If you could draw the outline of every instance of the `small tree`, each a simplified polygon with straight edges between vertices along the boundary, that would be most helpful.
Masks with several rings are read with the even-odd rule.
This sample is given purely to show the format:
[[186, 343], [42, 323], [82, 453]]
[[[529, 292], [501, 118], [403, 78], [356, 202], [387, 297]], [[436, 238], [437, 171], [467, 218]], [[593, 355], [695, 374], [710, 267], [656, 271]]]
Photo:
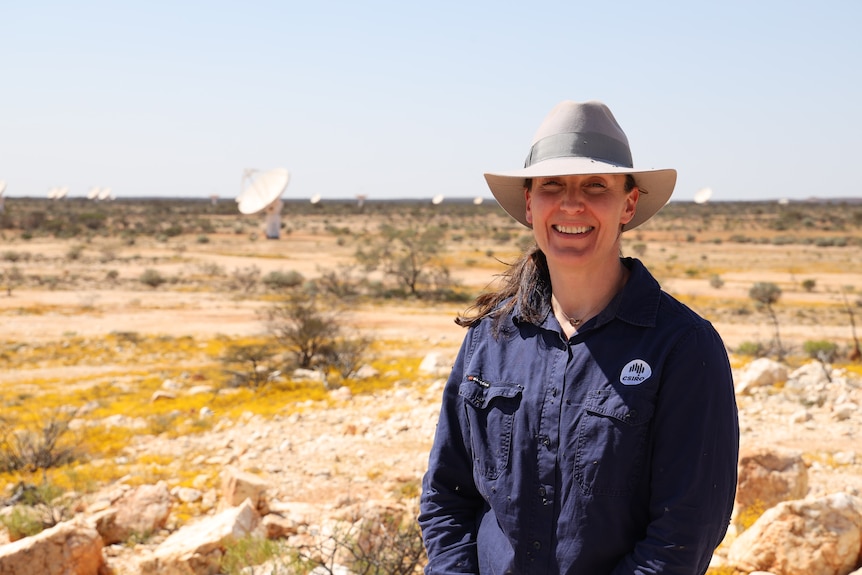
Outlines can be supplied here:
[[12, 266], [0, 275], [0, 281], [5, 287], [8, 297], [12, 296], [13, 289], [24, 283], [24, 275], [17, 266]]
[[[268, 374], [264, 375], [261, 368], [275, 355], [269, 343], [230, 344], [221, 357], [222, 361], [238, 381], [249, 384], [252, 388], [257, 389], [268, 381]], [[246, 365], [248, 369], [240, 371], [229, 368], [235, 364]]]
[[340, 335], [341, 327], [337, 317], [337, 311], [323, 311], [318, 307], [315, 295], [302, 292], [290, 295], [266, 309], [264, 313], [268, 328], [278, 341], [290, 349], [296, 355], [299, 368], [310, 368], [324, 356]]
[[774, 324], [777, 355], [779, 361], [784, 358], [784, 351], [781, 342], [779, 332], [779, 322], [773, 306], [779, 299], [782, 293], [781, 289], [775, 284], [771, 282], [756, 282], [749, 291], [749, 296], [755, 303], [758, 309], [764, 310], [768, 314]]
[[[860, 343], [856, 331], [855, 317], [854, 312], [848, 301], [847, 295], [845, 290], [842, 290], [842, 297], [845, 309], [848, 315], [851, 328], [851, 332], [853, 341], [853, 348], [850, 352], [848, 358], [852, 361], [859, 361], [862, 356], [862, 350], [860, 350]], [[860, 303], [858, 300], [857, 305]]]
[[426, 281], [429, 268], [442, 265], [437, 261], [443, 244], [444, 231], [436, 226], [423, 229], [409, 228], [402, 229], [384, 224], [380, 229], [381, 234], [377, 241], [372, 243], [368, 249], [359, 248], [356, 253], [356, 259], [370, 271], [380, 268], [385, 274], [394, 278], [398, 284], [406, 288], [411, 295], [418, 296], [420, 284]]

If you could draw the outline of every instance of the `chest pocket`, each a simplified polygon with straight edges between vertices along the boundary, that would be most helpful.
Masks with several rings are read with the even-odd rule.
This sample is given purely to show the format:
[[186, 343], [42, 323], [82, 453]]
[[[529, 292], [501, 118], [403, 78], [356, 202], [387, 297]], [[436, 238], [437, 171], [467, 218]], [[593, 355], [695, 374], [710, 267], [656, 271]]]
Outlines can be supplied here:
[[523, 386], [512, 383], [488, 382], [474, 376], [467, 376], [466, 381], [462, 382], [459, 389], [459, 394], [464, 401], [467, 420], [469, 425], [474, 471], [489, 479], [495, 479], [508, 467], [512, 445], [512, 438], [515, 413], [520, 404]]
[[637, 481], [641, 479], [646, 462], [646, 444], [654, 407], [651, 396], [640, 394], [630, 394], [622, 395], [611, 389], [592, 391], [585, 400], [583, 415], [578, 426], [574, 467], [575, 477], [582, 490], [587, 494], [617, 496], [630, 495]]

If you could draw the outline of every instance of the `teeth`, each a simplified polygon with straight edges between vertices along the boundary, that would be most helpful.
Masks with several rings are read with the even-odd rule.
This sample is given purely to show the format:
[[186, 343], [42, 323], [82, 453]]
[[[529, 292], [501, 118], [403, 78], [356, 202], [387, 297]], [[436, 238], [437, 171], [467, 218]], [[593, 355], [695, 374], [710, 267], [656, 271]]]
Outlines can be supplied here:
[[591, 230], [593, 228], [590, 226], [580, 226], [576, 227], [572, 226], [565, 226], [555, 225], [554, 229], [561, 233], [570, 234], [580, 234], [585, 233]]

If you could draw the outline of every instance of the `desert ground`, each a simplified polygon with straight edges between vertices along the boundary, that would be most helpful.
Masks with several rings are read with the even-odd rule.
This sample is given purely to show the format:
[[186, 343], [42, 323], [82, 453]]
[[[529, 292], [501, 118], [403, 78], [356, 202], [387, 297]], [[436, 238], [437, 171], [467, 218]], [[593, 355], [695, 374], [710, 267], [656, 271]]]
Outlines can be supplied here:
[[[452, 320], [517, 256], [528, 234], [494, 205], [381, 202], [360, 208], [349, 202], [318, 205], [287, 203], [279, 239], [265, 239], [261, 217], [239, 215], [231, 202], [151, 202], [71, 203], [7, 200], [0, 224], [0, 391], [6, 420], [25, 425], [64, 405], [91, 429], [115, 416], [128, 418], [115, 443], [93, 431], [82, 441], [87, 455], [49, 470], [0, 470], [0, 501], [20, 483], [48, 480], [77, 493], [95, 492], [117, 482], [167, 481], [172, 486], [215, 487], [220, 467], [233, 464], [271, 477], [279, 499], [331, 506], [344, 497], [384, 498], [416, 491], [432, 436], [445, 369], [421, 372], [417, 366], [432, 353], [443, 367], [454, 358], [464, 332]], [[668, 291], [714, 323], [726, 343], [734, 368], [741, 369], [755, 357], [742, 351], [757, 347], [774, 356], [775, 322], [749, 295], [759, 281], [779, 286], [782, 295], [772, 304], [789, 368], [807, 363], [806, 341], [834, 343], [834, 365], [860, 377], [859, 363], [848, 360], [862, 316], [862, 204], [797, 203], [670, 204], [651, 221], [624, 236], [623, 254], [641, 258]], [[251, 390], [228, 385], [221, 356], [227, 343], [265, 340], [271, 335], [260, 314], [291, 289], [263, 281], [277, 273], [299, 275], [305, 287], [331, 273], [356, 284], [355, 294], [324, 293], [317, 301], [343, 327], [372, 341], [364, 361], [379, 375], [359, 383], [352, 375], [336, 381], [352, 393], [340, 395], [291, 383], [286, 350], [264, 367], [280, 374], [273, 384]], [[789, 405], [761, 409], [746, 397], [743, 440], [798, 448], [812, 464], [815, 490], [862, 489], [862, 455], [844, 466], [826, 465], [830, 454], [856, 452], [859, 429], [851, 421], [836, 425], [823, 418], [803, 427], [788, 425]], [[461, 297], [440, 297], [441, 281], [421, 283], [415, 296], [382, 268], [370, 270], [357, 263], [357, 250], [375, 245], [382, 225], [415, 230], [434, 227], [441, 233], [424, 271], [448, 270], [444, 287]], [[177, 387], [204, 386], [212, 392], [194, 400], [155, 399], [157, 391], [170, 390]], [[174, 527], [207, 509], [187, 505], [173, 520]], [[198, 422], [204, 406], [214, 413], [208, 424]], [[155, 286], [142, 280], [147, 273], [159, 275]]]

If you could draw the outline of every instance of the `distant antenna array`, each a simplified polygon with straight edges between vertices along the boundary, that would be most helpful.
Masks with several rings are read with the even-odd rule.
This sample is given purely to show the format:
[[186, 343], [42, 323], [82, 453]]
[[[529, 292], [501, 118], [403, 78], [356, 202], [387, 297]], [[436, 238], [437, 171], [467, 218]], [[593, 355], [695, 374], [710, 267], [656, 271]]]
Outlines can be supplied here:
[[68, 187], [53, 187], [49, 189], [47, 196], [50, 200], [59, 200], [65, 198], [68, 194], [69, 190]]
[[290, 174], [287, 169], [278, 168], [261, 173], [254, 169], [244, 169], [240, 194], [236, 199], [240, 213], [250, 215], [262, 212], [266, 214], [266, 238], [271, 239], [278, 239], [280, 235], [280, 217], [283, 204], [281, 197], [290, 180]]
[[711, 188], [701, 188], [695, 193], [694, 198], [694, 202], [697, 204], [704, 204], [708, 202], [712, 196], [713, 192]]
[[98, 200], [96, 201], [113, 200], [114, 198], [111, 188], [107, 187], [103, 188], [95, 187], [91, 187], [86, 196], [88, 200]]

